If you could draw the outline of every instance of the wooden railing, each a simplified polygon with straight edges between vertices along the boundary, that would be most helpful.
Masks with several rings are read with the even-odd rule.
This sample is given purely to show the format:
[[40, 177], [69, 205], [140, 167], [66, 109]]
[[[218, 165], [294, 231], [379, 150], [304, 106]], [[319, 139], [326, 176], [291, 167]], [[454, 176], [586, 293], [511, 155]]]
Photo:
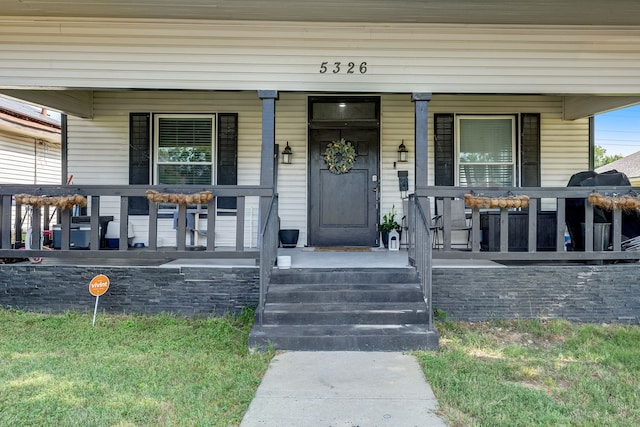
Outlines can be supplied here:
[[[245, 248], [246, 197], [255, 197], [270, 200], [274, 189], [260, 186], [179, 186], [101, 185], [87, 186], [1, 185], [0, 190], [0, 258], [15, 258], [38, 257], [173, 259], [186, 257], [193, 258], [260, 258], [260, 253], [256, 248]], [[177, 212], [175, 245], [164, 247], [158, 246], [159, 203], [149, 202], [148, 227], [148, 239], [142, 249], [128, 246], [129, 200], [134, 197], [145, 197], [147, 189], [163, 193], [191, 194], [206, 191], [212, 191], [215, 198], [206, 204], [206, 216], [207, 244], [197, 248], [186, 245], [188, 207], [184, 204], [174, 205]], [[74, 209], [60, 209], [51, 207], [33, 208], [15, 203], [15, 194], [27, 194], [37, 196], [63, 196], [77, 194], [86, 197], [88, 204], [85, 226], [89, 227], [90, 243], [87, 250], [74, 250], [70, 237], [74, 216]], [[235, 222], [235, 244], [228, 247], [215, 247], [216, 224], [215, 205], [217, 197], [236, 197]], [[119, 224], [119, 247], [110, 250], [101, 245], [100, 222], [103, 215], [111, 215]], [[59, 249], [53, 250], [41, 249], [40, 239], [44, 230], [51, 230], [50, 217], [55, 217], [58, 223], [60, 238]], [[119, 197], [119, 207], [115, 208], [116, 212], [101, 212], [101, 200], [105, 197]], [[26, 228], [23, 218], [28, 209], [30, 214], [29, 233], [32, 238], [28, 245], [31, 249], [24, 251], [22, 235]]]
[[[436, 206], [435, 200], [439, 200], [444, 212], [438, 212], [439, 223], [432, 219], [437, 214], [432, 210], [431, 230], [440, 234], [432, 258], [462, 258], [471, 259], [540, 261], [547, 260], [640, 260], [640, 250], [625, 250], [622, 231], [623, 210], [619, 208], [612, 209], [608, 214], [611, 218], [610, 225], [598, 224], [594, 219], [594, 206], [588, 202], [589, 195], [596, 193], [613, 197], [640, 194], [640, 189], [627, 187], [505, 188], [428, 187], [416, 193], [418, 200], [430, 200], [430, 206]], [[471, 194], [478, 197], [505, 198], [510, 195], [517, 196], [528, 196], [528, 206], [524, 208], [483, 208], [466, 206], [469, 228], [468, 242], [464, 241], [457, 245], [452, 238], [451, 209], [453, 199], [464, 199], [465, 194]], [[576, 204], [584, 216], [578, 230], [584, 242], [583, 248], [576, 250], [565, 246], [566, 217], [574, 214]], [[597, 233], [603, 225], [607, 227], [609, 237], [602, 247], [594, 246], [594, 242], [600, 243]], [[541, 236], [546, 236], [546, 244], [540, 247]], [[640, 219], [637, 210], [627, 213]], [[567, 200], [573, 212], [567, 212]]]

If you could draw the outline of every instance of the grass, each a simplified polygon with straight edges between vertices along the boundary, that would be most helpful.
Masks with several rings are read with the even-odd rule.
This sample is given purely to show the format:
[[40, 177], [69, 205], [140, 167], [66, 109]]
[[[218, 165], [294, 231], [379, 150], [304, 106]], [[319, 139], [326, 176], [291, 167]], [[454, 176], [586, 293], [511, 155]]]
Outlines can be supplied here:
[[0, 311], [0, 426], [28, 425], [33, 426], [230, 426], [239, 424], [250, 403], [273, 354], [269, 353], [250, 354], [247, 347], [247, 338], [252, 322], [252, 312], [235, 317], [189, 319], [166, 315], [158, 316], [123, 316], [99, 315], [95, 327], [91, 326], [92, 314], [45, 315], [6, 310]]
[[[189, 319], [173, 316], [125, 316], [99, 315], [95, 327], [91, 327], [91, 313], [82, 314], [46, 315], [0, 309], [0, 426], [235, 426], [239, 424], [274, 353], [250, 354], [246, 344], [254, 313], [247, 312], [235, 317]], [[640, 327], [619, 325], [583, 325], [560, 321], [531, 320], [470, 323], [444, 321], [437, 324], [441, 339], [441, 351], [415, 353], [440, 403], [440, 413], [450, 426], [640, 426]]]
[[441, 336], [441, 350], [437, 352], [420, 352], [416, 354], [440, 405], [440, 413], [450, 426], [640, 426], [640, 330], [639, 326], [574, 324], [563, 321], [530, 320], [471, 323], [453, 322], [438, 322], [437, 328]]

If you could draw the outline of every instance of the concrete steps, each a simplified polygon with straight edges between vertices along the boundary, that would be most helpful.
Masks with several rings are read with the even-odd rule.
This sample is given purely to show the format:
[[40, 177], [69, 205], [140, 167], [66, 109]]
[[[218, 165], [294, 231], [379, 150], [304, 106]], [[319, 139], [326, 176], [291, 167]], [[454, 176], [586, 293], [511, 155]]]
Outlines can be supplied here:
[[402, 351], [416, 349], [438, 349], [438, 336], [436, 330], [429, 330], [427, 306], [423, 299], [417, 274], [414, 268], [394, 269], [308, 269], [274, 270], [267, 295], [262, 327], [256, 322], [249, 336], [250, 348], [261, 349], [271, 347], [275, 349], [307, 351]]
[[301, 323], [311, 325], [372, 324], [403, 324], [428, 323], [428, 316], [424, 302], [396, 303], [353, 303], [317, 303], [283, 303], [267, 304], [264, 317], [264, 323], [275, 325], [284, 325]]

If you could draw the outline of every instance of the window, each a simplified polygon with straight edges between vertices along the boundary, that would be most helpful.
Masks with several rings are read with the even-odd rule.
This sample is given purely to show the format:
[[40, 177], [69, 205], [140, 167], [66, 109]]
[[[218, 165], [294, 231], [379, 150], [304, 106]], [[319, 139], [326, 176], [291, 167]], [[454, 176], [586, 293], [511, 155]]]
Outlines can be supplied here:
[[457, 155], [457, 183], [461, 186], [474, 186], [489, 187], [512, 186], [516, 185], [515, 116], [458, 116], [456, 121], [457, 129], [456, 137]]
[[214, 161], [214, 147], [215, 117], [211, 115], [196, 115], [192, 116], [180, 115], [155, 115], [154, 119], [156, 155], [157, 179], [157, 184], [200, 185], [213, 185]]
[[[154, 114], [146, 112], [130, 113], [129, 154], [129, 184], [155, 184], [237, 185], [238, 113], [196, 114]], [[149, 204], [146, 197], [131, 197], [129, 205], [129, 215], [148, 215]], [[218, 210], [217, 215], [231, 215], [236, 208], [236, 197], [216, 197]]]
[[[537, 113], [522, 113], [506, 115], [456, 115], [452, 113], [434, 113], [434, 169], [436, 186], [473, 185], [483, 186], [490, 185], [510, 185], [526, 187], [540, 187], [540, 161], [541, 115]], [[478, 178], [484, 172], [484, 180]], [[475, 178], [470, 177], [475, 172]], [[518, 131], [513, 130], [517, 125]]]

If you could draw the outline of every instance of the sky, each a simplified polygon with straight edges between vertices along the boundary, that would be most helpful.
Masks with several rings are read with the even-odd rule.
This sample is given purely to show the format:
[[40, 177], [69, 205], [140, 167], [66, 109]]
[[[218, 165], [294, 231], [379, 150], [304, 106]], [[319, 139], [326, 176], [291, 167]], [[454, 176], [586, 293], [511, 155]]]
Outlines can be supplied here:
[[595, 144], [606, 149], [606, 155], [612, 155], [618, 154], [626, 156], [640, 150], [640, 105], [634, 106], [595, 116]]

